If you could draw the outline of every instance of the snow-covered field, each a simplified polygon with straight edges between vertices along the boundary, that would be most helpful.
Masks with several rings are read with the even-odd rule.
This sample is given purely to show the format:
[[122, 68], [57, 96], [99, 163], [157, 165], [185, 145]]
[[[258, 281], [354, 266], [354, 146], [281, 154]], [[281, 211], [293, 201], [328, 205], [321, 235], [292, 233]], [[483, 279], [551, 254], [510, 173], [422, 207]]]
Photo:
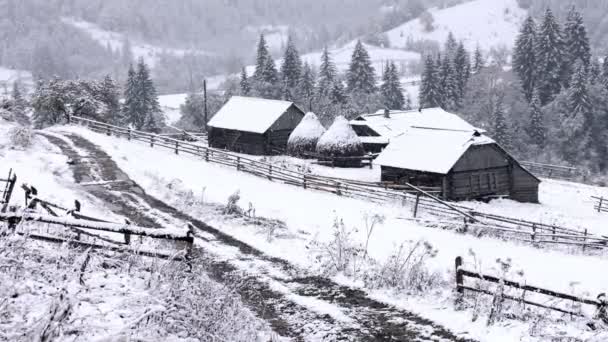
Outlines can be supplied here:
[[180, 106], [184, 104], [187, 96], [184, 92], [180, 94], [176, 94], [162, 95], [158, 98], [161, 109], [165, 115], [167, 124], [172, 124], [178, 121], [181, 117]]
[[443, 44], [451, 31], [457, 40], [463, 40], [467, 48], [472, 52], [478, 45], [485, 49], [502, 46], [509, 48], [513, 46], [521, 24], [526, 16], [526, 11], [518, 6], [517, 0], [474, 0], [455, 6], [442, 9], [429, 10], [434, 19], [434, 31], [426, 32], [420, 18], [406, 23], [387, 32], [392, 47], [405, 47], [407, 40], [434, 40]]
[[[377, 214], [385, 217], [384, 224], [376, 228], [369, 241], [369, 255], [379, 262], [387, 261], [398, 246], [409, 241], [429, 241], [437, 250], [437, 255], [428, 262], [429, 269], [438, 273], [448, 285], [452, 281], [455, 256], [463, 256], [468, 268], [479, 269], [487, 273], [498, 273], [496, 259], [510, 260], [514, 274], [520, 272], [525, 282], [564, 292], [592, 296], [606, 291], [608, 273], [597, 271], [608, 268], [608, 259], [604, 256], [590, 256], [547, 249], [538, 249], [510, 241], [476, 237], [428, 227], [411, 220], [411, 207], [398, 204], [379, 205], [362, 200], [343, 198], [271, 182], [224, 167], [205, 163], [198, 159], [175, 155], [171, 151], [152, 149], [145, 145], [96, 134], [79, 127], [62, 127], [54, 129], [81, 134], [100, 146], [111, 155], [118, 165], [151, 194], [170, 203], [178, 203], [180, 194], [167, 184], [179, 181], [181, 191], [190, 190], [203, 197], [206, 202], [223, 204], [235, 191], [240, 191], [240, 205], [246, 209], [253, 208], [258, 216], [277, 219], [286, 223], [288, 231], [273, 239], [258, 230], [229, 224], [217, 217], [199, 217], [205, 222], [254, 246], [270, 255], [286, 259], [299, 266], [313, 270], [317, 267], [311, 249], [311, 242], [329, 242], [333, 236], [332, 226], [337, 218], [343, 220], [346, 227], [353, 228], [352, 238], [362, 243], [366, 241], [365, 218]], [[484, 341], [543, 341], [542, 335], [531, 336], [529, 324], [510, 320], [488, 327], [483, 319], [472, 322], [470, 311], [454, 312], [449, 285], [431, 296], [406, 298], [402, 295], [379, 291], [373, 292], [375, 297], [409, 309], [467, 336]], [[500, 213], [517, 216], [531, 215], [537, 207], [559, 219], [559, 215], [572, 200], [550, 200], [551, 197], [570, 186], [574, 188], [571, 193], [583, 198], [597, 190], [589, 187], [546, 181], [541, 187], [541, 200], [548, 202], [542, 205], [521, 205], [508, 201], [488, 204], [486, 209], [505, 210]], [[548, 323], [546, 333], [587, 338], [592, 335], [580, 320], [568, 324]], [[569, 209], [572, 213], [579, 211], [581, 225], [595, 221], [592, 213], [582, 214], [582, 206]], [[361, 285], [357, 280], [338, 277], [342, 281]], [[472, 251], [478, 264], [473, 264]], [[192, 208], [192, 214], [197, 215], [196, 208]]]
[[[95, 24], [80, 19], [63, 17], [62, 21], [67, 24], [71, 25], [89, 34], [95, 40], [103, 46], [109, 46], [115, 51], [122, 51], [126, 37], [124, 34], [105, 30]], [[177, 56], [182, 56], [189, 53], [203, 54], [207, 52], [199, 50], [194, 50], [180, 49], [168, 47], [162, 47], [134, 41], [130, 41], [133, 56], [137, 59], [141, 57], [152, 67], [156, 64], [160, 55], [164, 53]]]

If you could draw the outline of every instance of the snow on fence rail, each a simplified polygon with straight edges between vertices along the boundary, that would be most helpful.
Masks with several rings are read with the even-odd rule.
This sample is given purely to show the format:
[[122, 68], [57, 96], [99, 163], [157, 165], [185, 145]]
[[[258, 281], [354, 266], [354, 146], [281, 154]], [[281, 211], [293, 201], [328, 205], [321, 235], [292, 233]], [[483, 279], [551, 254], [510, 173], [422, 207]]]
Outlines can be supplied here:
[[599, 212], [608, 212], [608, 198], [593, 196], [590, 197], [596, 201], [596, 202], [594, 205], [594, 209]]
[[153, 147], [158, 146], [172, 150], [176, 154], [188, 154], [199, 157], [208, 162], [235, 168], [239, 171], [277, 182], [353, 198], [359, 198], [380, 203], [395, 202], [405, 205], [411, 202], [414, 218], [420, 209], [426, 209], [430, 214], [462, 220], [465, 233], [469, 228], [477, 228], [510, 237], [525, 243], [530, 243], [537, 247], [544, 245], [580, 246], [585, 252], [588, 248], [608, 248], [608, 237], [589, 234], [586, 229], [574, 229], [498, 215], [479, 212], [465, 206], [446, 202], [435, 196], [440, 192], [435, 189], [416, 187], [410, 184], [400, 184], [395, 191], [385, 184], [342, 179], [308, 174], [252, 159], [228, 152], [153, 134], [115, 126], [83, 118], [71, 116], [73, 121], [84, 125], [94, 131], [109, 135], [125, 136], [129, 140], [141, 141]]
[[[605, 315], [608, 304], [605, 300], [597, 300], [575, 296], [573, 295], [529, 285], [482, 273], [470, 271], [463, 268], [463, 258], [459, 256], [455, 259], [456, 289], [457, 295], [459, 296], [458, 300], [461, 301], [465, 291], [469, 291], [481, 293], [493, 296], [502, 296], [502, 298], [559, 312], [576, 316], [585, 316], [580, 312], [576, 312], [555, 306], [547, 305], [525, 299], [525, 294], [536, 295], [542, 295], [569, 301], [594, 306], [599, 314], [597, 318], [604, 320], [608, 320]], [[517, 297], [504, 294], [500, 294], [478, 287], [474, 287], [465, 285], [465, 278], [472, 278], [506, 287], [522, 290], [523, 294]], [[602, 293], [597, 297], [602, 299]]]
[[520, 164], [525, 167], [530, 171], [540, 176], [548, 178], [560, 179], [567, 180], [571, 180], [577, 177], [580, 173], [578, 169], [573, 167], [530, 162], [521, 162]]

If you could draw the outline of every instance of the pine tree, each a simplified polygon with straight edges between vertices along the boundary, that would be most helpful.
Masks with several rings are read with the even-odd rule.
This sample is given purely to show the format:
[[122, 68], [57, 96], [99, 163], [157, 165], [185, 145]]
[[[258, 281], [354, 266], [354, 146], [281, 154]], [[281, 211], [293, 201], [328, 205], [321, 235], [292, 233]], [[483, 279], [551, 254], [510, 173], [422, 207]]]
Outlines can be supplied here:
[[405, 104], [405, 100], [398, 73], [395, 63], [392, 61], [386, 64], [383, 74], [383, 81], [380, 89], [384, 104], [385, 108], [392, 110], [400, 110], [404, 108]]
[[528, 17], [524, 23], [518, 36], [515, 45], [513, 56], [513, 68], [516, 74], [518, 75], [522, 85], [524, 95], [529, 103], [532, 99], [532, 96], [535, 89], [536, 77], [536, 59], [535, 52], [536, 30], [536, 25], [532, 17]]
[[582, 124], [579, 128], [583, 130], [587, 128], [592, 111], [592, 105], [589, 98], [587, 74], [584, 64], [580, 61], [575, 64], [575, 72], [572, 79], [572, 83], [568, 93], [568, 104], [571, 117], [580, 117], [581, 121], [578, 121]]
[[509, 151], [512, 147], [512, 138], [509, 125], [505, 116], [503, 100], [504, 101], [502, 94], [497, 95], [496, 103], [494, 104], [493, 119], [494, 139], [502, 146]]
[[577, 60], [580, 60], [588, 72], [591, 61], [591, 51], [590, 44], [586, 28], [584, 24], [582, 15], [576, 10], [575, 6], [572, 6], [568, 14], [564, 30], [564, 43], [566, 55], [564, 63], [564, 71], [565, 82], [568, 83], [570, 79], [572, 69]]
[[249, 95], [251, 91], [251, 87], [249, 81], [246, 69], [244, 66], [241, 71], [240, 80], [240, 90], [241, 94], [245, 96]]
[[425, 65], [421, 79], [421, 83], [419, 97], [420, 108], [430, 108], [442, 106], [440, 87], [439, 88], [440, 83], [435, 62], [432, 56], [428, 55], [426, 58]]
[[362, 42], [358, 40], [352, 55], [351, 61], [347, 75], [347, 89], [350, 94], [360, 93], [363, 94], [371, 94], [377, 91], [376, 90], [375, 71], [371, 63], [370, 57]]
[[536, 70], [540, 100], [543, 105], [552, 100], [556, 94], [560, 92], [561, 87], [564, 83], [563, 77], [564, 47], [561, 30], [551, 10], [547, 9], [541, 25], [537, 35], [536, 46]]
[[101, 83], [99, 87], [98, 96], [98, 100], [103, 104], [105, 108], [101, 114], [105, 121], [113, 125], [119, 125], [123, 124], [123, 120], [120, 106], [119, 97], [119, 87], [110, 75], [106, 75], [104, 79]]
[[347, 97], [345, 93], [344, 87], [341, 81], [337, 80], [331, 85], [331, 90], [329, 95], [329, 99], [332, 104], [346, 104], [347, 102]]
[[265, 76], [267, 72], [268, 64], [268, 60], [272, 58], [268, 50], [268, 46], [267, 46], [265, 38], [263, 34], [261, 34], [259, 39], [257, 51], [256, 61], [256, 65], [255, 70], [253, 75], [254, 81], [261, 82], [265, 81]]
[[447, 38], [445, 43], [444, 52], [448, 57], [448, 59], [453, 60], [455, 54], [458, 47], [458, 44], [452, 32], [450, 31]]
[[530, 106], [530, 116], [529, 135], [533, 143], [541, 149], [545, 147], [546, 135], [546, 129], [543, 116], [539, 94], [538, 90], [534, 89], [532, 95]]
[[187, 96], [183, 105], [180, 106], [181, 117], [179, 121], [181, 127], [191, 127], [192, 129], [201, 130], [204, 128], [204, 99], [202, 95], [197, 93], [191, 92]]
[[308, 63], [304, 63], [301, 76], [298, 85], [297, 90], [297, 94], [301, 102], [306, 104], [308, 111], [312, 111], [312, 99], [314, 94], [315, 88], [315, 82], [313, 72], [309, 64]]
[[141, 128], [143, 125], [144, 117], [141, 117], [142, 110], [138, 95], [138, 84], [136, 74], [132, 64], [129, 67], [127, 79], [126, 84], [124, 88], [124, 102], [122, 112], [122, 116], [126, 124], [128, 124]]
[[457, 103], [460, 104], [465, 94], [466, 88], [471, 76], [471, 63], [469, 54], [465, 48], [463, 43], [461, 41], [458, 45], [456, 52], [453, 59], [453, 63], [456, 81], [457, 89]]
[[455, 74], [454, 69], [452, 63], [449, 59], [449, 55], [445, 55], [441, 63], [441, 67], [439, 71], [440, 83], [440, 89], [442, 96], [442, 107], [446, 110], [453, 110], [457, 108], [459, 104], [458, 91], [458, 86], [455, 78]]
[[604, 57], [604, 58], [601, 69], [601, 82], [604, 88], [604, 89], [608, 91], [608, 55]]
[[29, 119], [26, 114], [27, 101], [23, 97], [18, 81], [14, 81], [11, 93], [11, 101], [12, 103], [11, 110], [17, 122], [23, 125], [29, 125]]
[[472, 73], [478, 73], [484, 66], [485, 68], [485, 59], [479, 45], [477, 45], [474, 53], [472, 69]]
[[288, 37], [287, 47], [284, 54], [283, 63], [281, 67], [281, 75], [284, 83], [286, 87], [294, 89], [297, 86], [301, 76], [302, 70], [302, 62], [299, 54], [295, 46], [291, 37]]
[[588, 154], [589, 150], [590, 136], [590, 125], [592, 121], [593, 107], [590, 98], [588, 88], [587, 74], [584, 64], [579, 60], [575, 65], [570, 87], [567, 92], [567, 106], [566, 111], [560, 123], [562, 140], [562, 153], [567, 161], [574, 163], [581, 159], [581, 153]]
[[130, 66], [127, 83], [125, 90], [125, 102], [123, 112], [124, 118], [128, 124], [132, 124], [137, 130], [147, 130], [153, 132], [158, 132], [164, 125], [164, 116], [159, 106], [156, 90], [150, 75], [148, 67], [142, 58], [140, 58], [136, 71]]
[[321, 59], [321, 65], [319, 71], [317, 86], [317, 91], [320, 96], [327, 96], [330, 92], [333, 85], [336, 81], [337, 71], [327, 47], [325, 47], [322, 54]]
[[598, 58], [592, 58], [592, 60], [589, 69], [589, 83], [593, 85], [594, 85], [602, 81], [602, 67]]

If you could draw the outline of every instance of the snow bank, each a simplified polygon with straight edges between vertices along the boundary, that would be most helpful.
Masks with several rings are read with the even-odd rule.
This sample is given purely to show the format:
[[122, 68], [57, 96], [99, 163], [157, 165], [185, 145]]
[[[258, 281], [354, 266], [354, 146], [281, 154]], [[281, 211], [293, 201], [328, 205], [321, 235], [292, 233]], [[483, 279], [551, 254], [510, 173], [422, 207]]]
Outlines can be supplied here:
[[355, 156], [361, 156], [365, 154], [362, 142], [350, 125], [348, 121], [342, 116], [338, 116], [332, 125], [319, 140], [318, 142], [316, 151], [322, 155], [342, 157]]
[[298, 126], [294, 130], [289, 137], [287, 146], [289, 154], [297, 156], [307, 152], [314, 152], [316, 148], [317, 143], [326, 131], [326, 130], [321, 124], [317, 116], [313, 112], [308, 112]]

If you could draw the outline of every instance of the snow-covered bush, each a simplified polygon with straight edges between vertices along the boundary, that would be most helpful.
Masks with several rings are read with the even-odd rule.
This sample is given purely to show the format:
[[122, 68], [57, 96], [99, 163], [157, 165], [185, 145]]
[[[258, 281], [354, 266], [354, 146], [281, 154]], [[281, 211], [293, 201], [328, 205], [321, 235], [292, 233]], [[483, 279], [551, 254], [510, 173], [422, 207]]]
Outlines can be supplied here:
[[[338, 116], [332, 125], [322, 137], [318, 140], [316, 152], [325, 157], [359, 157], [365, 154], [363, 143], [352, 128], [347, 120], [342, 116]], [[341, 163], [341, 166], [349, 166], [354, 165], [353, 163]], [[355, 163], [360, 165], [360, 160]]]
[[229, 196], [227, 203], [223, 211], [224, 214], [231, 215], [238, 214], [236, 215], [241, 215], [243, 214], [243, 210], [238, 206], [238, 202], [240, 199], [240, 191], [238, 190], [233, 193], [233, 194]]
[[288, 140], [287, 149], [288, 154], [301, 157], [308, 153], [315, 152], [317, 143], [326, 131], [315, 114], [309, 111], [305, 116], [300, 123], [291, 134]]
[[332, 276], [338, 273], [343, 273], [348, 276], [357, 277], [363, 264], [363, 259], [365, 254], [363, 250], [363, 246], [355, 241], [354, 235], [356, 229], [347, 229], [342, 219], [336, 218], [333, 225], [333, 239], [325, 243], [314, 241], [310, 242], [315, 252], [315, 258], [318, 263], [322, 273]]
[[27, 127], [23, 126], [16, 126], [10, 130], [9, 134], [10, 138], [10, 143], [13, 148], [26, 149], [30, 147], [33, 139], [33, 135], [31, 129]]

